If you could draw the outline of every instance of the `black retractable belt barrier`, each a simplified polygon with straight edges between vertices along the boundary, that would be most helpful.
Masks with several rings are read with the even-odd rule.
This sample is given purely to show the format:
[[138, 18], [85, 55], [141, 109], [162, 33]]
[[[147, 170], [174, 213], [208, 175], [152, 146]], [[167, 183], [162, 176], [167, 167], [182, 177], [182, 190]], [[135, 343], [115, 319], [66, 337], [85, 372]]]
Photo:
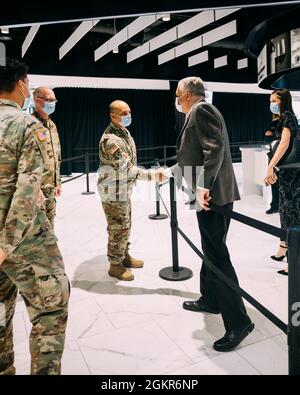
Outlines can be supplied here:
[[[82, 155], [78, 156], [64, 159], [61, 161], [63, 163], [78, 160], [76, 159], [80, 159], [84, 158], [84, 155]], [[62, 185], [63, 184], [70, 182], [83, 176], [86, 173], [83, 173], [79, 175], [78, 176], [72, 177], [67, 180], [62, 181]]]
[[86, 190], [87, 188], [86, 192], [82, 192], [82, 195], [91, 195], [96, 193], [94, 192], [89, 190], [89, 154], [87, 151], [85, 154], [85, 165], [86, 183]]
[[62, 181], [62, 185], [63, 184], [76, 180], [74, 179], [77, 179], [85, 175], [85, 173], [83, 173], [79, 175], [71, 178], [67, 180]]
[[229, 214], [221, 207], [216, 205], [212, 203], [209, 203], [209, 207], [219, 214], [226, 216], [239, 222], [244, 224], [261, 231], [279, 238], [284, 237], [282, 238], [286, 238], [287, 234], [288, 233], [284, 230], [280, 228], [265, 223], [236, 212], [231, 212], [233, 213]]
[[210, 261], [204, 256], [202, 252], [198, 249], [178, 226], [176, 208], [176, 201], [174, 190], [174, 178], [170, 178], [171, 213], [168, 210], [158, 188], [157, 189], [159, 196], [166, 211], [171, 219], [172, 239], [173, 268], [162, 269], [160, 275], [162, 278], [170, 280], [169, 276], [161, 276], [162, 271], [173, 269], [174, 273], [179, 268], [178, 257], [178, 248], [177, 231], [194, 251], [215, 274], [219, 279], [227, 284], [232, 289], [246, 300], [282, 331], [288, 335], [289, 359], [289, 375], [300, 375], [300, 226], [291, 227], [287, 232], [281, 229], [235, 212], [233, 212], [229, 215], [223, 211], [223, 208], [210, 203], [210, 208], [221, 214], [276, 237], [287, 237], [288, 243], [289, 288], [289, 324], [287, 325], [264, 306], [255, 299], [231, 280]]
[[[287, 334], [288, 329], [287, 325], [261, 304], [245, 291], [238, 286], [221, 271], [210, 261], [203, 254], [193, 243], [185, 234], [179, 227], [177, 221], [177, 216], [175, 221], [173, 220], [175, 226], [176, 223], [176, 230], [193, 250], [203, 261], [203, 263], [207, 265], [216, 275], [218, 277], [237, 293], [250, 303], [252, 305], [286, 334]], [[166, 205], [162, 199], [163, 205], [171, 218], [172, 218], [172, 213], [170, 214], [167, 209]], [[170, 187], [172, 190], [172, 183], [174, 183], [174, 179], [170, 178]], [[211, 207], [214, 206], [210, 204]], [[160, 194], [161, 200], [162, 198]]]

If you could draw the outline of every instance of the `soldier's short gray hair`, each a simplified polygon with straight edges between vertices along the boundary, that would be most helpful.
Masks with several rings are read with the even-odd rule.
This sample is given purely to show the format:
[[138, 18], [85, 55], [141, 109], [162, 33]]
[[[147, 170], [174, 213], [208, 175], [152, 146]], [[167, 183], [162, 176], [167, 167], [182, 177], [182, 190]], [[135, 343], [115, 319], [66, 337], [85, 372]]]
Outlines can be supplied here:
[[205, 97], [205, 87], [203, 82], [201, 78], [197, 77], [188, 77], [179, 81], [178, 86], [186, 91], [190, 91], [194, 96]]

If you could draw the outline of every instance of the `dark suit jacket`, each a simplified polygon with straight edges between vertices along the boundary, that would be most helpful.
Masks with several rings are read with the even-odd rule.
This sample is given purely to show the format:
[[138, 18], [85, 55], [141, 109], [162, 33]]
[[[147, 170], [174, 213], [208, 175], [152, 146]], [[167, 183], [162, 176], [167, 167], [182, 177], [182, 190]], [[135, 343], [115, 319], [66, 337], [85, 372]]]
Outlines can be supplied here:
[[177, 159], [179, 167], [189, 187], [195, 192], [198, 187], [203, 187], [210, 190], [210, 194], [212, 198], [212, 203], [222, 206], [233, 202], [240, 199], [238, 188], [234, 173], [230, 151], [227, 131], [224, 119], [222, 115], [216, 107], [207, 103], [203, 100], [194, 104], [191, 111], [187, 116], [184, 126], [177, 140]]

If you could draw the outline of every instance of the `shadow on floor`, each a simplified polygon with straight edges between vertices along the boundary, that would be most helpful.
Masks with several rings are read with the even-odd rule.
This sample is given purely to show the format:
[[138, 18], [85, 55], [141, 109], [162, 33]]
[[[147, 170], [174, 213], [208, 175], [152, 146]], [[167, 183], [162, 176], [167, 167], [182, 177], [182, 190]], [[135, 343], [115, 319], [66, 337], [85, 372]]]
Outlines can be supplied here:
[[[83, 262], [76, 270], [71, 283], [73, 288], [78, 288], [92, 293], [103, 294], [116, 294], [137, 295], [156, 294], [178, 296], [183, 298], [195, 300], [199, 298], [199, 294], [191, 292], [179, 290], [171, 288], [159, 288], [151, 289], [142, 287], [126, 286], [125, 283], [109, 276], [107, 272], [108, 268], [107, 259], [106, 255], [102, 255], [93, 258], [93, 259]], [[134, 281], [129, 283], [134, 285]]]

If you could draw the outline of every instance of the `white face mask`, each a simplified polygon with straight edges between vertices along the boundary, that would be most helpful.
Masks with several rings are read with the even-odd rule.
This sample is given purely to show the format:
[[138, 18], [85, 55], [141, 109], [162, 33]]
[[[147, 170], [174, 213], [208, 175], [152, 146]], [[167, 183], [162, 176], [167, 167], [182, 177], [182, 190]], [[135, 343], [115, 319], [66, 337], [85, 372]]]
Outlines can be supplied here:
[[179, 99], [180, 98], [176, 97], [175, 102], [175, 106], [177, 111], [183, 113], [182, 105], [180, 105], [178, 101]]

